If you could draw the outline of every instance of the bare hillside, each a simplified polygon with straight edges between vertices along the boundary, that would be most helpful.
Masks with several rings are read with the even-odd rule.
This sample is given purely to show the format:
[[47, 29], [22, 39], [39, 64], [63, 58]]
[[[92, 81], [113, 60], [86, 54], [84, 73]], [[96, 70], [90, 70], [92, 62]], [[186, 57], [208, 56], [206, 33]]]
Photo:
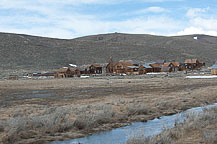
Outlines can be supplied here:
[[[0, 33], [0, 67], [3, 69], [49, 69], [61, 67], [70, 63], [78, 64], [88, 64], [96, 62], [99, 63], [106, 63], [111, 56], [115, 60], [125, 60], [148, 61], [155, 61], [161, 59], [183, 61], [188, 58], [198, 58], [210, 65], [216, 60], [217, 48], [217, 37], [202, 35], [194, 35], [170, 37], [136, 34], [123, 34], [119, 33], [103, 34], [83, 37], [70, 40], [59, 39], [55, 39], [40, 37], [25, 35], [4, 33]], [[193, 39], [197, 36], [197, 40]]]

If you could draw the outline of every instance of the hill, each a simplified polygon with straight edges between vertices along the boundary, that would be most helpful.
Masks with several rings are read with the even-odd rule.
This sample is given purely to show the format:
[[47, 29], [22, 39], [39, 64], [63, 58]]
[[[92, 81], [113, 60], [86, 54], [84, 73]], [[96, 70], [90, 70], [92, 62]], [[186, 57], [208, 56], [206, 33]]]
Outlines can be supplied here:
[[[40, 37], [18, 34], [0, 33], [0, 68], [5, 69], [53, 69], [68, 65], [70, 62], [79, 65], [86, 64], [90, 64], [95, 62], [100, 63], [107, 63], [111, 56], [115, 60], [125, 60], [148, 61], [148, 62], [162, 59], [183, 61], [188, 58], [197, 58], [211, 65], [216, 60], [217, 48], [217, 37], [205, 35], [195, 35], [179, 36], [169, 37], [139, 34], [125, 34], [119, 33], [103, 34], [83, 37], [69, 40]], [[197, 40], [193, 38], [197, 36]]]

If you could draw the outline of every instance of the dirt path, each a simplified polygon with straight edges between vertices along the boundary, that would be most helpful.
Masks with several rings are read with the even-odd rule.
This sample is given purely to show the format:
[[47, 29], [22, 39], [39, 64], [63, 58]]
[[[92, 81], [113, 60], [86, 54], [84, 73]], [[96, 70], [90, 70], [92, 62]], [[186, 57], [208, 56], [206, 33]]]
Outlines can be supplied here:
[[[15, 140], [21, 143], [29, 143], [36, 142], [41, 143], [48, 141], [74, 138], [90, 134], [97, 131], [108, 130], [113, 128], [122, 126], [126, 123], [137, 121], [145, 121], [159, 116], [173, 114], [187, 109], [193, 107], [217, 102], [217, 79], [186, 79], [179, 77], [174, 78], [158, 78], [136, 79], [63, 79], [41, 80], [22, 80], [14, 81], [0, 80], [0, 121], [6, 123], [2, 131], [0, 123], [0, 141], [9, 142]], [[39, 121], [47, 116], [55, 116], [58, 114], [57, 118], [59, 118], [60, 113], [63, 113], [62, 119], [54, 124], [61, 125], [54, 130], [50, 130], [50, 127], [36, 127], [32, 119], [37, 117]], [[18, 123], [13, 123], [16, 130], [17, 135], [12, 132], [10, 127], [11, 121], [16, 121], [21, 118], [26, 120], [25, 127], [17, 131]], [[25, 133], [27, 126], [29, 134], [29, 128], [33, 134], [29, 135]], [[43, 125], [44, 120], [39, 124]]]

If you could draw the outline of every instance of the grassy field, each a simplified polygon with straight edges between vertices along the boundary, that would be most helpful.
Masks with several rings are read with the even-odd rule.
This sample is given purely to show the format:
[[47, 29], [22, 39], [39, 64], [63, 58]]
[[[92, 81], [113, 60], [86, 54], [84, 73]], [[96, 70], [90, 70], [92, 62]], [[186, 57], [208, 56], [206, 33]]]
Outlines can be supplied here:
[[70, 139], [89, 135], [95, 132], [104, 131], [123, 126], [135, 121], [144, 121], [165, 115], [169, 115], [183, 111], [190, 108], [207, 104], [215, 103], [217, 96], [217, 79], [186, 79], [183, 77], [166, 77], [134, 78], [110, 79], [106, 77], [99, 79], [61, 79], [39, 80], [19, 80], [15, 81], [5, 80], [0, 80], [0, 143], [42, 143], [50, 141]]

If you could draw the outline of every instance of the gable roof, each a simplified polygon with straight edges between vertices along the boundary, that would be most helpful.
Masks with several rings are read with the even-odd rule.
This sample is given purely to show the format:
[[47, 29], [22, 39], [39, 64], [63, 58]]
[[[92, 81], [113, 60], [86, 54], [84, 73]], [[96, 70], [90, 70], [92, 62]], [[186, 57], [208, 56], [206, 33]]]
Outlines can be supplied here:
[[156, 63], [157, 64], [151, 64], [149, 65], [153, 68], [161, 68], [161, 65]]
[[179, 62], [172, 62], [172, 64], [176, 67], [178, 67], [182, 64]]
[[198, 59], [186, 59], [184, 63], [197, 63]]
[[94, 68], [99, 68], [103, 67], [99, 64], [93, 64], [90, 66], [96, 67]]
[[173, 66], [173, 63], [169, 62], [165, 63], [164, 63], [162, 67], [168, 67], [172, 64]]
[[72, 68], [64, 67], [62, 68], [61, 69], [60, 67], [59, 72], [65, 73], [63, 72], [72, 71], [74, 70]]

